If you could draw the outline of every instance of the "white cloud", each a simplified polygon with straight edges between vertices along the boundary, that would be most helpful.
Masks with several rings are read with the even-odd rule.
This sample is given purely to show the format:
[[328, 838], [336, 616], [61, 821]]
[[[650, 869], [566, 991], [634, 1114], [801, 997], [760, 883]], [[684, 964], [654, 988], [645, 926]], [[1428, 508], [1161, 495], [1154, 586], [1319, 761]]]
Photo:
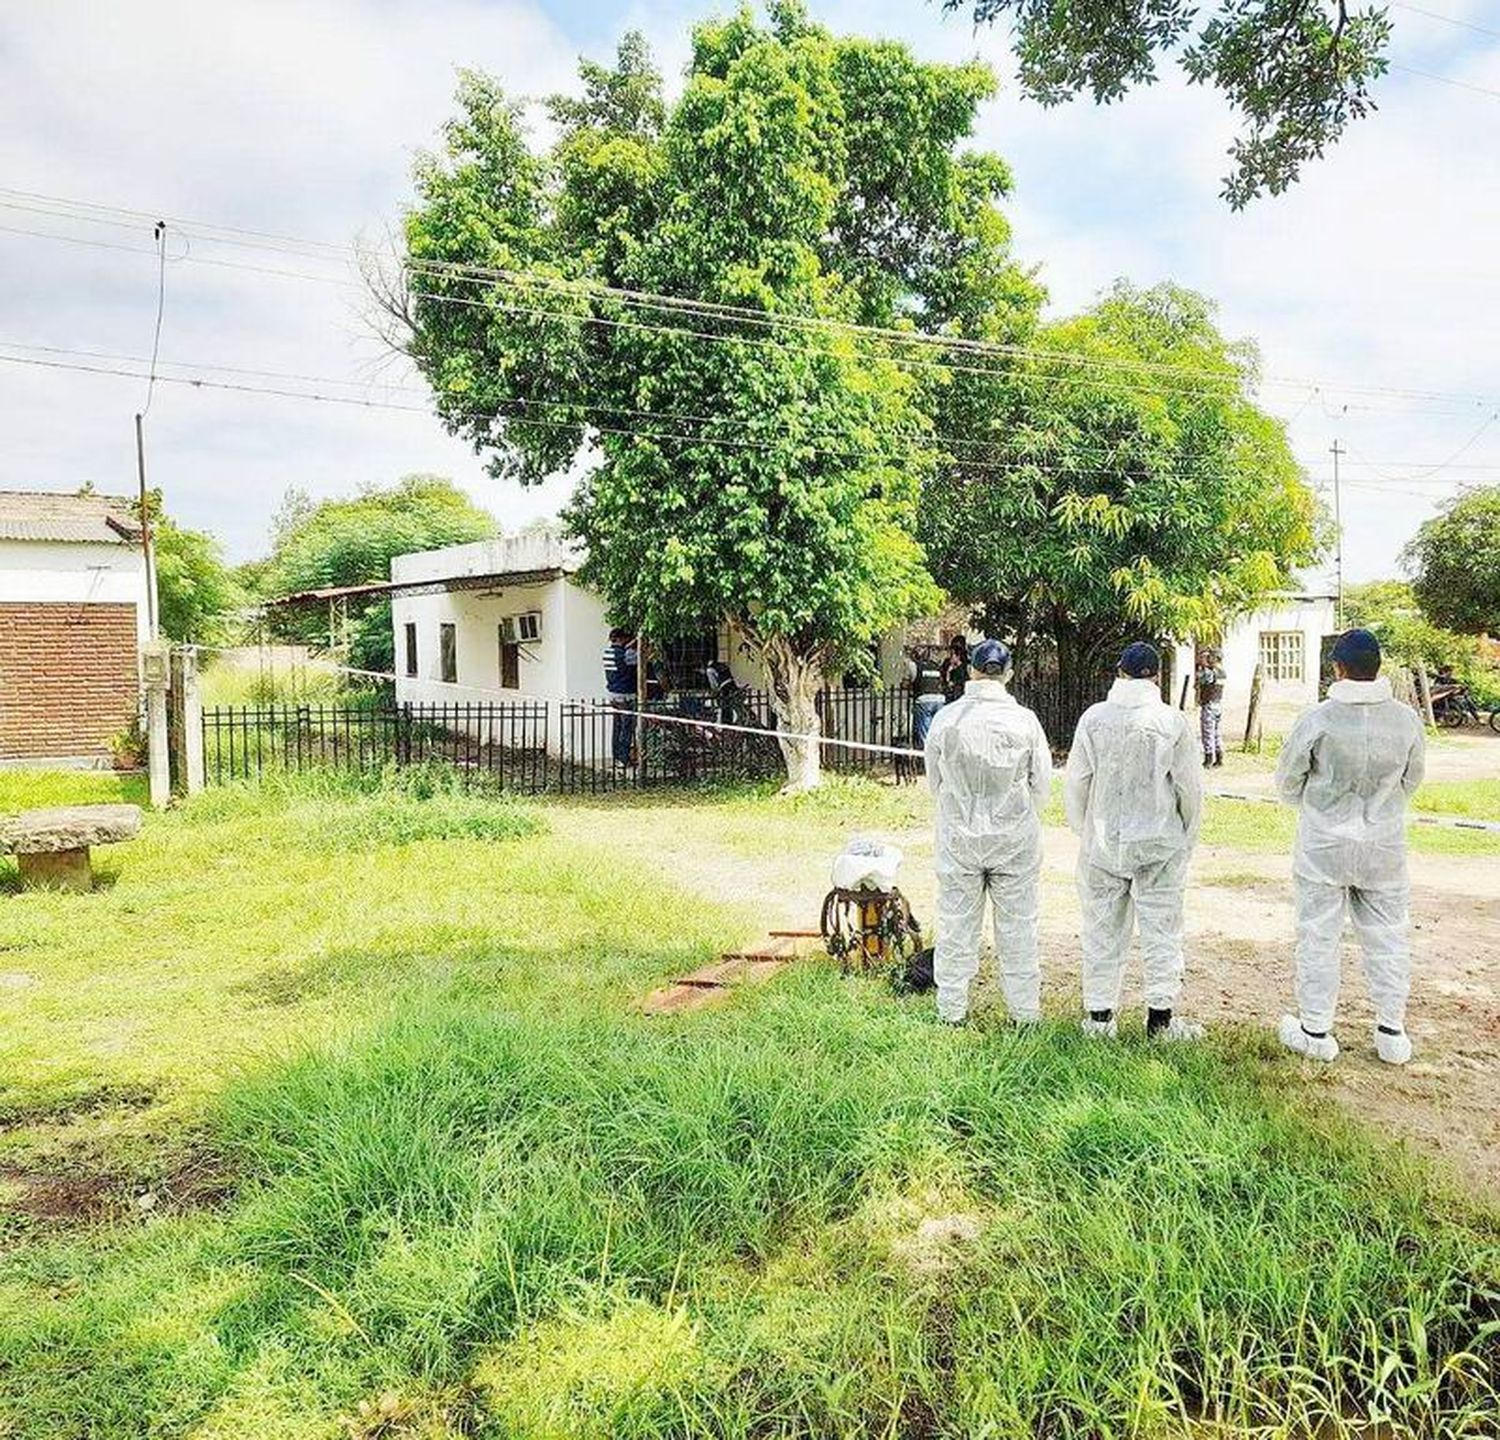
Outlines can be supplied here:
[[[630, 23], [646, 29], [672, 79], [687, 57], [687, 24], [711, 4], [489, 0], [236, 0], [209, 5], [169, 0], [123, 6], [69, 1], [7, 9], [0, 52], [0, 184], [342, 243], [390, 223], [409, 194], [410, 159], [449, 115], [456, 65], [494, 70], [517, 92], [536, 96], [569, 83], [578, 48], [600, 57]], [[1168, 66], [1162, 84], [1103, 111], [1084, 101], [1048, 112], [1008, 92], [984, 113], [981, 139], [1011, 160], [1018, 186], [1011, 209], [1019, 259], [1040, 263], [1058, 308], [1080, 307], [1121, 274], [1143, 284], [1171, 277], [1218, 298], [1226, 330], [1260, 340], [1268, 373], [1401, 389], [1500, 393], [1493, 338], [1500, 330], [1500, 100], [1395, 72], [1380, 85], [1381, 113], [1361, 123], [1287, 195], [1232, 214], [1217, 197], [1234, 123], [1214, 93], [1186, 86]], [[255, 552], [280, 492], [294, 482], [324, 495], [419, 468], [454, 474], [512, 524], [557, 505], [565, 484], [531, 495], [487, 481], [474, 458], [427, 416], [160, 388], [151, 416], [152, 474], [184, 521], [218, 530], [239, 556]], [[366, 375], [376, 352], [360, 314], [358, 291], [202, 265], [205, 254], [168, 268], [167, 359], [345, 376]], [[0, 339], [140, 354], [149, 346], [155, 279], [151, 256], [44, 241], [0, 232]], [[1475, 440], [1454, 469], [1427, 474], [1364, 461], [1439, 462], [1474, 434], [1486, 411], [1377, 394], [1268, 388], [1268, 402], [1290, 416], [1303, 462], [1323, 476], [1335, 436], [1356, 452], [1345, 473], [1358, 480], [1404, 478], [1404, 489], [1441, 494], [1457, 479], [1500, 479], [1500, 422]], [[134, 485], [130, 416], [141, 400], [140, 384], [0, 366], [1, 486]], [[988, 57], [1006, 79], [1013, 68], [1001, 32], [980, 30], [919, 0], [813, 5], [834, 28], [896, 35], [934, 58]], [[1500, 44], [1395, 7], [1396, 59], [1500, 91]], [[1348, 492], [1348, 570], [1354, 577], [1386, 573], [1428, 504], [1389, 486]], [[0, 224], [148, 244], [150, 239], [0, 210]], [[1479, 0], [1442, 0], [1446, 13], [1489, 25]], [[590, 29], [581, 47], [552, 13]], [[218, 256], [267, 264], [268, 256], [220, 250]]]
[[[534, 6], [483, 0], [397, 0], [377, 7], [354, 0], [203, 5], [184, 0], [116, 7], [76, 1], [7, 13], [0, 76], [0, 185], [344, 244], [387, 225], [408, 195], [411, 160], [449, 115], [457, 65], [492, 69], [519, 92], [544, 93], [568, 82], [574, 49]], [[452, 474], [511, 524], [556, 507], [561, 486], [528, 495], [489, 481], [472, 455], [428, 416], [161, 386], [149, 420], [151, 474], [184, 522], [214, 529], [241, 558], [261, 548], [269, 514], [288, 484], [329, 495], [419, 469]], [[346, 377], [364, 376], [379, 351], [362, 319], [359, 290], [201, 264], [210, 247], [199, 246], [193, 260], [168, 266], [165, 359]], [[154, 258], [0, 232], [0, 340], [141, 355], [148, 352], [155, 302]], [[7, 434], [0, 484], [11, 487], [134, 489], [132, 414], [143, 401], [140, 383], [0, 366], [0, 418]], [[0, 224], [146, 247], [151, 237], [0, 209]], [[219, 248], [216, 257], [301, 270], [309, 262]]]

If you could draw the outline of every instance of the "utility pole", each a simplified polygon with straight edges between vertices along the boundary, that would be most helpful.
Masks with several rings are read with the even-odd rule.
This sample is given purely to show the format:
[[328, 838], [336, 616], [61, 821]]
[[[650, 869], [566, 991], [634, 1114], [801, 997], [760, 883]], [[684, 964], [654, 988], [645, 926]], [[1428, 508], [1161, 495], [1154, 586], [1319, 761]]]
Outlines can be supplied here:
[[166, 222], [160, 220], [155, 223], [153, 234], [157, 248], [158, 264], [158, 298], [145, 406], [134, 416], [137, 455], [140, 517], [147, 589], [148, 634], [153, 643], [158, 639], [158, 621], [153, 538], [144, 453], [143, 420], [150, 409], [153, 396], [164, 309], [165, 275]]
[[1336, 438], [1330, 452], [1333, 457], [1333, 481], [1336, 539], [1336, 624], [1341, 633], [1344, 627], [1343, 533], [1341, 517], [1340, 456], [1346, 452]]
[[146, 578], [148, 628], [148, 638], [154, 642], [158, 637], [157, 605], [153, 537], [145, 466], [143, 432], [143, 413], [137, 412], [134, 418], [138, 467], [139, 511]]

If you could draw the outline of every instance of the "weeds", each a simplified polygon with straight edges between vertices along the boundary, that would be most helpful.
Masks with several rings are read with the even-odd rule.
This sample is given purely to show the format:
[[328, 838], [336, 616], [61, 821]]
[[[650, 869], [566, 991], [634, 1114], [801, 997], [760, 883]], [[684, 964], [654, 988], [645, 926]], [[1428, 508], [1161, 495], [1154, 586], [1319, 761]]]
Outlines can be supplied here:
[[[126, 1093], [144, 1135], [190, 1122], [234, 1190], [209, 1208], [151, 1215], [101, 1231], [29, 1233], [0, 1258], [0, 1433], [22, 1437], [525, 1437], [1126, 1436], [1483, 1436], [1495, 1416], [1500, 1235], [1403, 1158], [1309, 1108], [1301, 1079], [1264, 1038], [1225, 1033], [1200, 1050], [1088, 1045], [1068, 1027], [941, 1029], [925, 1004], [811, 964], [728, 1008], [662, 1022], [631, 1014], [631, 997], [737, 934], [744, 917], [680, 896], [640, 859], [533, 828], [517, 844], [467, 832], [331, 853], [311, 818], [389, 807], [494, 803], [420, 774], [215, 793], [151, 825], [108, 895], [16, 898], [28, 963], [70, 1000], [6, 1013], [0, 1053], [11, 1157], [40, 1155], [49, 1117], [114, 1154]], [[735, 826], [764, 801], [750, 796], [727, 804]]]

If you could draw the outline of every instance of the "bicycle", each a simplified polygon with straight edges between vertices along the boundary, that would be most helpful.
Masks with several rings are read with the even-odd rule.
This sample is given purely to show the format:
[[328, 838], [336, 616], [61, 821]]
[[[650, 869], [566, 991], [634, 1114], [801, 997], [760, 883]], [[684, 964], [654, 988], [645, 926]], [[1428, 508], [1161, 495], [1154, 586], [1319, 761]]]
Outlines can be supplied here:
[[[1485, 723], [1466, 686], [1459, 685], [1444, 690], [1433, 696], [1432, 705], [1434, 719], [1441, 727], [1457, 729], [1470, 724], [1479, 725]], [[1490, 726], [1500, 732], [1500, 725], [1496, 724], [1495, 714], [1491, 713]]]

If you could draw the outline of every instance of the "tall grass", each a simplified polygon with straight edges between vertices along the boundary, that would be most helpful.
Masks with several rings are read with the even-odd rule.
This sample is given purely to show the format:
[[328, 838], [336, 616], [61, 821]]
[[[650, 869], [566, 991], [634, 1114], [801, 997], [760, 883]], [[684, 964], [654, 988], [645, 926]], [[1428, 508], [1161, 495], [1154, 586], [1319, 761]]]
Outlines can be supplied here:
[[[1477, 1435], [1493, 1420], [1500, 1257], [1493, 1229], [1457, 1218], [1401, 1161], [1292, 1110], [1255, 1079], [1258, 1054], [1092, 1046], [1068, 1031], [947, 1033], [907, 1006], [818, 968], [747, 1007], [676, 1024], [477, 1006], [453, 994], [331, 1050], [267, 1068], [226, 1094], [215, 1129], [246, 1182], [240, 1206], [201, 1234], [191, 1265], [147, 1242], [99, 1297], [88, 1290], [0, 1351], [31, 1388], [20, 1434], [130, 1434], [94, 1428], [100, 1388], [142, 1415], [234, 1414], [245, 1375], [267, 1365], [335, 1405], [394, 1382], [411, 1413], [472, 1414], [496, 1436], [1173, 1435], [1200, 1421], [1265, 1435]], [[959, 1213], [975, 1238], [923, 1252], [921, 1221]], [[84, 1391], [57, 1349], [98, 1367]], [[163, 1335], [213, 1357], [190, 1364]]]
[[[1494, 1436], [1500, 1332], [1500, 1225], [1434, 1186], [1404, 1155], [1353, 1133], [1264, 1042], [1229, 1034], [1200, 1049], [1086, 1044], [1071, 1027], [944, 1029], [929, 1006], [811, 963], [726, 1008], [664, 1021], [635, 1015], [628, 999], [715, 942], [715, 921], [633, 857], [563, 841], [521, 810], [418, 770], [397, 777], [300, 779], [208, 795], [154, 823], [113, 893], [28, 907], [21, 963], [44, 975], [44, 946], [68, 955], [68, 984], [106, 971], [108, 1001], [138, 1028], [167, 1005], [188, 1014], [195, 1031], [161, 1030], [183, 1055], [272, 1033], [204, 1094], [187, 1153], [234, 1187], [223, 1204], [79, 1229], [14, 1229], [0, 1255], [0, 1436], [386, 1440], [402, 1437], [946, 1437], [1285, 1436], [1287, 1440]], [[117, 1040], [108, 1012], [90, 1012], [73, 1064], [105, 1075]], [[0, 1132], [0, 1182], [38, 1157], [19, 1132]], [[93, 1128], [87, 1154], [45, 1139], [69, 1163], [114, 1163], [111, 1133]], [[455, 834], [381, 839], [394, 811]], [[529, 836], [521, 845], [476, 843], [493, 812]], [[67, 1045], [70, 1031], [50, 1020], [22, 1056]], [[162, 1071], [186, 1087], [180, 1056], [161, 1056]], [[11, 1076], [21, 1106], [38, 1085]], [[272, 936], [298, 959], [259, 952]]]

